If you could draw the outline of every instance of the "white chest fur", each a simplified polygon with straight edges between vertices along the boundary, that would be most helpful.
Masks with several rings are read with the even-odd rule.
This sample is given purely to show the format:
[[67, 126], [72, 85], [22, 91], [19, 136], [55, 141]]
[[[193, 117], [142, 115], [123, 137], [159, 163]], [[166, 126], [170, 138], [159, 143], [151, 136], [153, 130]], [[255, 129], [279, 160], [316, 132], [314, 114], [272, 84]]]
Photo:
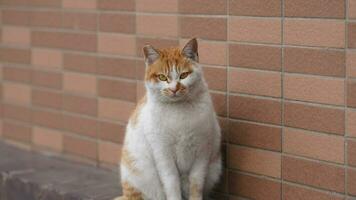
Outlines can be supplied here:
[[206, 151], [207, 155], [211, 153], [211, 148], [215, 124], [215, 116], [210, 99], [206, 99], [190, 104], [186, 103], [176, 104], [149, 104], [142, 110], [142, 114], [144, 126], [144, 132], [150, 137], [154, 137], [153, 146], [160, 146], [163, 150], [171, 153], [175, 160], [177, 167], [181, 173], [187, 172], [191, 168], [192, 164], [196, 157], [197, 152]]

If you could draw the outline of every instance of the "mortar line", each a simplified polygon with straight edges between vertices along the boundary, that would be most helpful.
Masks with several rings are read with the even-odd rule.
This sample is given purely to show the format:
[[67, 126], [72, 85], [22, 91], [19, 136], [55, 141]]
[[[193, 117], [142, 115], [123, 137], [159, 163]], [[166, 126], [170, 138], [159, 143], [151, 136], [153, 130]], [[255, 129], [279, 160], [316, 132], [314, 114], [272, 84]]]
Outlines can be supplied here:
[[284, 100], [284, 78], [285, 74], [284, 67], [284, 32], [285, 12], [285, 0], [281, 0], [281, 114], [282, 112], [281, 119], [281, 164], [280, 170], [281, 169], [280, 175], [281, 179], [281, 186], [280, 195], [281, 200], [285, 199], [284, 198], [283, 195], [284, 189], [283, 184], [284, 186], [283, 169], [283, 146], [285, 129], [284, 116], [285, 111], [284, 108], [285, 101]]
[[347, 129], [348, 125], [347, 120], [347, 99], [348, 93], [347, 95], [348, 81], [348, 71], [347, 60], [348, 40], [348, 18], [349, 0], [345, 0], [345, 47], [344, 51], [345, 55], [345, 70], [344, 89], [344, 137], [344, 163], [345, 167], [344, 172], [345, 177], [344, 178], [344, 190], [345, 196], [348, 196], [348, 184], [347, 186], [348, 180], [348, 171], [347, 169], [348, 163], [347, 138], [348, 134]]

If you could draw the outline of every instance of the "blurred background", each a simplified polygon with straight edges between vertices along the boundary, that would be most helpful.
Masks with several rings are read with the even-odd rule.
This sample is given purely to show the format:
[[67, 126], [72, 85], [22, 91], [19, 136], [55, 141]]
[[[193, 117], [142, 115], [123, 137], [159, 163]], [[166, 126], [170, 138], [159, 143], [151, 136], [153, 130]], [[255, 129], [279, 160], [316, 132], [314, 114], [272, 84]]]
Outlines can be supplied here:
[[71, 161], [77, 161], [107, 169], [115, 169], [120, 159], [120, 152], [126, 123], [136, 104], [144, 93], [144, 66], [141, 50], [146, 43], [159, 48], [183, 45], [190, 37], [199, 38], [199, 55], [224, 134], [225, 171], [223, 180], [216, 192], [216, 199], [307, 200], [356, 199], [356, 0], [31, 0], [0, 0], [1, 21], [0, 67], [1, 71], [1, 125], [0, 140], [25, 150], [57, 155]]

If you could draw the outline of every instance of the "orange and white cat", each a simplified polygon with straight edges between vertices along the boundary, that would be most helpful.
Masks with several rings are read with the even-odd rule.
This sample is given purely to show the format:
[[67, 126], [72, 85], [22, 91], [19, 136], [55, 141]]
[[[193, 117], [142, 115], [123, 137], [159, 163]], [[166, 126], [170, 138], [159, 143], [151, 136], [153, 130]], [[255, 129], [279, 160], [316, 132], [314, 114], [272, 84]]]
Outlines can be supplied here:
[[207, 85], [204, 79], [201, 67], [198, 63], [198, 46], [196, 38], [187, 43], [183, 49], [173, 48], [159, 50], [149, 45], [143, 48], [146, 66], [145, 85], [147, 93], [141, 101], [132, 115], [127, 126], [121, 161], [121, 180], [123, 191], [123, 196], [116, 199], [129, 200], [201, 200], [207, 197], [208, 193], [217, 182], [220, 176], [222, 167], [220, 149], [221, 136], [220, 129], [208, 90]]

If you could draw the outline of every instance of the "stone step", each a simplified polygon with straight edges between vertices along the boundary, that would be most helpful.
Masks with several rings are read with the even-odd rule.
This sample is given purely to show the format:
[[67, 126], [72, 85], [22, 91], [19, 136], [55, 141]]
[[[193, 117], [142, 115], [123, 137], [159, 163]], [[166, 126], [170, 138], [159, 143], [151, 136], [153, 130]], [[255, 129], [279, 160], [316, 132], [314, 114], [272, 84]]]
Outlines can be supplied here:
[[0, 200], [110, 200], [119, 195], [120, 195], [119, 180], [118, 174], [114, 172], [78, 163], [67, 161], [53, 156], [49, 156], [23, 150], [10, 146], [0, 141]]

